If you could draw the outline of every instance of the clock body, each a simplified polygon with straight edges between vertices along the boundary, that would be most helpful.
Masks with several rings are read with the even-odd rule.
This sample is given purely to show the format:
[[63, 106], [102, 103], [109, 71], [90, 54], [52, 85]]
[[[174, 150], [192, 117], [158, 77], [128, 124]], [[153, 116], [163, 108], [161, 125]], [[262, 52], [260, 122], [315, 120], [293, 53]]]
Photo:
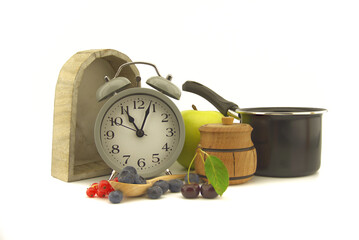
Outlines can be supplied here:
[[176, 161], [182, 150], [185, 138], [185, 129], [183, 119], [181, 114], [177, 107], [168, 97], [161, 93], [151, 89], [137, 87], [124, 90], [111, 97], [103, 106], [99, 112], [95, 123], [94, 132], [95, 142], [98, 152], [107, 165], [117, 172], [120, 172], [125, 166], [132, 166], [136, 168], [139, 175], [145, 178], [157, 176], [163, 172], [168, 168]]

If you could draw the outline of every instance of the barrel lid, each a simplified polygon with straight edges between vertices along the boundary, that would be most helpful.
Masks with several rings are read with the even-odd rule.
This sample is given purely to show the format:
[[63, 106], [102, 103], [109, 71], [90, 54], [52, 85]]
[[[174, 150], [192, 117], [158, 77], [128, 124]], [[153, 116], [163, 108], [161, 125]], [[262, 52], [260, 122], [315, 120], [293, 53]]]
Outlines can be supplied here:
[[[223, 117], [222, 119], [222, 123], [218, 123], [208, 124], [201, 126], [199, 129], [200, 132], [221, 132], [225, 133], [238, 132], [245, 132], [252, 131], [253, 129], [249, 124], [241, 123], [233, 123], [233, 117]], [[231, 118], [232, 118], [232, 119], [228, 119]]]

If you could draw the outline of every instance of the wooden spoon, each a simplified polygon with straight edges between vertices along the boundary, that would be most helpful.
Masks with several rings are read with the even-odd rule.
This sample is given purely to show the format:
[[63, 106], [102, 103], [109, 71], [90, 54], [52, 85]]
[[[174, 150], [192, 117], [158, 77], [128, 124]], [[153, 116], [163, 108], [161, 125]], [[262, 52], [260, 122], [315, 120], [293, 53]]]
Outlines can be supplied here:
[[120, 190], [125, 196], [129, 197], [133, 197], [142, 195], [146, 193], [147, 189], [153, 185], [156, 181], [161, 180], [167, 180], [183, 178], [185, 177], [185, 174], [179, 174], [175, 175], [170, 175], [160, 176], [152, 179], [146, 180], [147, 184], [134, 184], [124, 183], [113, 181], [109, 181], [112, 187], [116, 190]]

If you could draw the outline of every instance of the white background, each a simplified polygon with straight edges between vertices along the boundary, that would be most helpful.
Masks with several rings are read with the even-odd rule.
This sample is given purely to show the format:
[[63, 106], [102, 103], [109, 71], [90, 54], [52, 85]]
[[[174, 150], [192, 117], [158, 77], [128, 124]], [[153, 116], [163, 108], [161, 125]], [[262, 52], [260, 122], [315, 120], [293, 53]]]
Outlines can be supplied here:
[[[355, 84], [359, 79], [359, 1], [320, 1], [316, 0], [286, 1], [273, 0], [269, 1], [156, 1], [33, 1], [2, 1], [0, 9], [1, 41], [1, 124], [1, 141], [0, 239], [123, 239], [127, 238], [188, 239], [298, 239], [358, 239], [358, 148], [358, 88]], [[51, 177], [52, 122], [55, 87], [59, 72], [63, 64], [79, 50], [111, 48], [127, 54], [133, 61], [147, 61], [156, 64], [161, 74], [171, 73], [175, 84], [180, 87], [187, 79], [201, 82], [242, 107], [277, 106], [290, 106], [323, 107], [329, 110], [323, 117], [322, 167], [317, 174], [307, 177], [287, 179], [256, 177], [246, 184], [230, 187], [221, 198], [212, 201], [200, 199], [186, 200], [179, 194], [166, 194], [159, 200], [127, 199], [117, 206], [102, 199], [90, 199], [85, 196], [86, 187], [102, 178], [72, 183], [65, 183]], [[215, 110], [207, 101], [193, 94], [184, 92], [180, 101], [175, 102], [181, 110], [190, 109], [193, 102], [201, 110]], [[144, 80], [154, 74], [153, 69], [138, 66]]]

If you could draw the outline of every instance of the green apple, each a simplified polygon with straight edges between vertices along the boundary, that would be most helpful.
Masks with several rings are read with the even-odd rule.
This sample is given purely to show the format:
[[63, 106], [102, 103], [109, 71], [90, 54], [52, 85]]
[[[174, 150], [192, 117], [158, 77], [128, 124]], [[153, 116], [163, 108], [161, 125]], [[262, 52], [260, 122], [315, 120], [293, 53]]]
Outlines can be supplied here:
[[[213, 123], [221, 123], [223, 115], [217, 111], [206, 111], [190, 110], [186, 110], [181, 112], [184, 121], [185, 129], [185, 140], [184, 145], [182, 151], [177, 160], [177, 162], [187, 169], [188, 169], [189, 165], [195, 154], [196, 149], [200, 141], [200, 134], [199, 127], [206, 124]], [[191, 168], [193, 171], [194, 167], [194, 163]]]

